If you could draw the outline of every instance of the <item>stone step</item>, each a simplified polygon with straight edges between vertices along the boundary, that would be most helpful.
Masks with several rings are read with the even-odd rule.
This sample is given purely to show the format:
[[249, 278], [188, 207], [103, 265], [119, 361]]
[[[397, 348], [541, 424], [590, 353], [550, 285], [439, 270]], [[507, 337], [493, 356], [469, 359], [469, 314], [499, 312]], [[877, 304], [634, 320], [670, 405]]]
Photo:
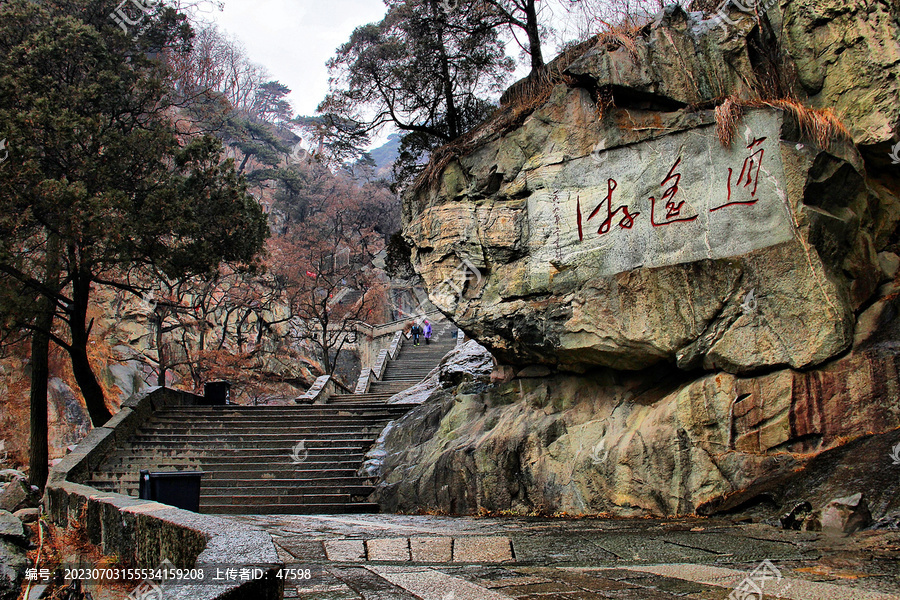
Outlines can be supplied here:
[[[306, 405], [267, 407], [251, 407], [235, 405], [231, 405], [216, 407], [179, 407], [169, 408], [159, 411], [157, 415], [191, 416], [189, 415], [208, 416], [249, 415], [259, 417], [305, 416], [311, 413], [329, 414], [334, 411], [327, 405], [320, 405], [312, 404]], [[362, 395], [354, 395], [357, 401], [354, 406], [342, 408], [343, 411], [355, 409], [362, 412], [383, 410], [384, 405], [377, 402], [369, 402], [359, 401]]]
[[[295, 476], [299, 479], [310, 479], [344, 477], [356, 477], [361, 466], [357, 464], [347, 468], [316, 468], [310, 469], [303, 465], [298, 465], [305, 468], [288, 471], [268, 469], [260, 472], [261, 475], [267, 473], [272, 475], [274, 479], [287, 479], [291, 475]], [[238, 470], [234, 471], [228, 471], [227, 470], [217, 472], [217, 477], [224, 479], [231, 478], [236, 479], [245, 478], [247, 472]]]
[[129, 443], [144, 448], [147, 444], [160, 443], [173, 443], [172, 447], [191, 448], [186, 444], [197, 443], [217, 447], [260, 448], [283, 447], [292, 447], [302, 440], [311, 448], [326, 448], [334, 446], [352, 447], [362, 443], [369, 443], [378, 437], [379, 429], [368, 433], [358, 431], [353, 434], [327, 435], [318, 437], [310, 435], [305, 437], [289, 434], [241, 435], [243, 434], [187, 435], [162, 436], [158, 439], [154, 436], [136, 436], [128, 441], [124, 447]]
[[380, 512], [379, 504], [359, 502], [361, 503], [329, 504], [315, 504], [293, 505], [276, 504], [254, 505], [250, 511], [246, 506], [237, 506], [221, 504], [201, 504], [200, 512], [206, 514], [257, 514], [261, 515], [270, 514], [372, 514]]
[[306, 435], [314, 437], [318, 435], [329, 434], [341, 435], [366, 430], [373, 432], [380, 431], [391, 419], [383, 419], [354, 425], [343, 425], [333, 426], [327, 423], [323, 423], [317, 426], [303, 425], [287, 425], [283, 427], [254, 425], [245, 427], [207, 426], [168, 426], [164, 424], [153, 424], [136, 432], [136, 436], [169, 435], [196, 435], [213, 436], [221, 438], [232, 434], [241, 436], [252, 435], [268, 436], [277, 435]]
[[[386, 403], [391, 396], [421, 382], [455, 345], [454, 339], [416, 347], [406, 344], [397, 359], [388, 363], [383, 381], [373, 381], [367, 394], [335, 394], [327, 404], [296, 404], [272, 406], [174, 407], [159, 411], [136, 434], [111, 455], [91, 477], [89, 483], [101, 490], [137, 495], [139, 471], [204, 471], [201, 486], [201, 512], [227, 514], [333, 514], [378, 512], [378, 505], [365, 501], [374, 489], [374, 480], [359, 473], [367, 452], [388, 423], [401, 417], [416, 405]], [[301, 460], [294, 459], [298, 442], [304, 442]]]
[[[273, 495], [247, 495], [215, 496], [207, 497], [210, 504], [229, 505], [238, 505], [236, 506], [263, 504], [274, 505], [287, 505], [285, 506], [308, 504], [348, 504], [352, 503], [355, 495], [360, 502], [366, 498], [369, 493], [363, 494], [364, 498], [360, 498], [356, 495], [335, 493], [315, 494], [294, 494], [281, 496]], [[201, 496], [201, 507], [203, 505]]]
[[358, 401], [360, 395], [348, 394], [336, 394], [340, 395], [353, 395], [355, 402], [351, 405], [344, 407], [339, 411], [326, 404], [316, 405], [308, 405], [300, 404], [296, 406], [307, 408], [307, 410], [282, 413], [265, 412], [251, 413], [243, 411], [225, 411], [217, 413], [205, 412], [159, 413], [160, 418], [205, 419], [249, 418], [261, 420], [282, 419], [297, 419], [347, 417], [359, 418], [382, 414], [385, 409], [380, 393], [375, 401], [367, 402], [367, 407], [360, 407]]
[[[290, 507], [301, 505], [337, 506], [363, 502], [374, 490], [373, 486], [358, 488], [359, 493], [343, 492], [333, 490], [315, 491], [314, 489], [304, 490], [299, 494], [296, 490], [283, 494], [268, 493], [264, 494], [205, 494], [201, 492], [200, 501], [201, 512], [209, 512], [203, 509], [213, 506], [252, 507], [259, 505], [268, 505]], [[137, 496], [137, 487], [131, 488], [126, 487], [127, 495]], [[123, 488], [100, 484], [105, 487], [104, 491], [113, 491]], [[256, 513], [254, 509], [245, 512]]]
[[[294, 483], [284, 483], [267, 485], [262, 481], [245, 482], [242, 486], [216, 486], [210, 485], [204, 480], [201, 485], [201, 502], [206, 498], [227, 498], [235, 496], [237, 489], [241, 496], [276, 497], [319, 495], [369, 496], [375, 489], [373, 484], [347, 485], [337, 485], [317, 484], [315, 480], [302, 480], [309, 483], [298, 484]], [[123, 481], [91, 480], [86, 484], [102, 491], [122, 490], [127, 495], [138, 496], [139, 485], [137, 481]], [[231, 503], [222, 499], [221, 503]], [[252, 494], [244, 493], [253, 490]]]
[[310, 410], [282, 414], [268, 413], [225, 412], [221, 413], [160, 413], [153, 418], [185, 421], [246, 419], [264, 422], [271, 422], [277, 420], [285, 420], [301, 422], [305, 420], [316, 419], [361, 419], [377, 417], [397, 409], [386, 407], [382, 400], [383, 394], [379, 394], [379, 399], [377, 403], [369, 403], [368, 408], [362, 409], [357, 406], [359, 395], [349, 394], [336, 394], [334, 395], [350, 396], [354, 399], [354, 403], [338, 409], [326, 404], [313, 406]]
[[262, 432], [254, 430], [248, 430], [226, 433], [213, 434], [201, 432], [174, 432], [170, 433], [163, 430], [151, 432], [139, 432], [131, 441], [138, 442], [150, 441], [171, 442], [187, 442], [204, 441], [228, 443], [233, 442], [250, 442], [255, 441], [262, 442], [287, 441], [295, 443], [299, 441], [314, 442], [336, 440], [368, 439], [372, 434], [376, 436], [384, 427], [361, 427], [351, 431], [311, 431], [297, 432], [293, 431], [283, 432]]
[[[203, 490], [218, 490], [224, 492], [232, 492], [236, 489], [251, 488], [286, 488], [313, 487], [325, 489], [372, 487], [369, 478], [355, 476], [349, 477], [289, 478], [291, 477], [261, 478], [250, 479], [241, 477], [226, 479], [216, 479], [203, 476], [201, 486]], [[120, 484], [138, 486], [138, 475], [120, 478], [99, 477], [106, 474], [98, 474], [91, 481], [105, 485]]]
[[[329, 398], [328, 402], [330, 403], [338, 400], [346, 404], [349, 404], [353, 402], [353, 394], [337, 394]], [[393, 394], [389, 393], [385, 393], [384, 398], [383, 403], [388, 401]], [[403, 412], [402, 410], [395, 410], [393, 409], [387, 414], [392, 415]], [[382, 404], [382, 406], [389, 407], [394, 406], [393, 404]]]
[[[145, 441], [137, 440], [130, 440], [124, 449], [136, 448], [142, 450], [159, 450], [175, 452], [189, 452], [197, 448], [205, 450], [224, 449], [240, 449], [246, 451], [252, 451], [258, 448], [269, 450], [276, 454], [280, 451], [291, 453], [296, 443], [280, 441], [262, 442], [252, 440], [242, 441], [224, 441], [215, 439], [205, 438], [190, 443], [170, 441], [166, 442], [149, 440]], [[327, 439], [317, 440], [311, 443], [313, 448], [336, 447], [353, 447], [357, 449], [370, 447], [378, 437], [374, 435], [366, 438], [333, 440]]]
[[[143, 424], [143, 428], [151, 428], [156, 426], [185, 428], [192, 427], [220, 428], [225, 427], [252, 427], [257, 426], [263, 428], [279, 427], [302, 428], [320, 427], [332, 425], [340, 427], [351, 427], [371, 425], [388, 421], [408, 412], [408, 408], [385, 410], [378, 414], [363, 416], [344, 415], [326, 416], [316, 416], [297, 418], [256, 418], [246, 417], [178, 419], [170, 417], [154, 419]], [[332, 407], [337, 411], [341, 407]], [[386, 407], [394, 406], [385, 404]]]
[[418, 383], [418, 380], [413, 382], [376, 382], [371, 384], [371, 388], [380, 390], [389, 391], [396, 393], [398, 393], [407, 389]]
[[[270, 463], [274, 461], [283, 461], [287, 455], [281, 452], [267, 453], [249, 453], [241, 451], [209, 451], [195, 452], [189, 451], [176, 456], [164, 456], [158, 452], [132, 453], [119, 450], [104, 461], [103, 466], [115, 467], [119, 465], [129, 466], [135, 462], [145, 463], [150, 462], [175, 466], [188, 466], [192, 467], [200, 463], [216, 468], [221, 465], [232, 465]], [[310, 460], [319, 461], [333, 459], [349, 459], [358, 458], [362, 460], [366, 453], [366, 449], [358, 447], [341, 448], [337, 447], [319, 448], [307, 448], [306, 453]]]
[[216, 463], [209, 461], [198, 460], [192, 463], [172, 464], [166, 460], [155, 457], [143, 460], [128, 456], [118, 455], [102, 465], [104, 472], [116, 474], [129, 473], [136, 473], [141, 469], [151, 468], [157, 471], [174, 471], [178, 470], [191, 471], [202, 470], [212, 474], [225, 471], [251, 471], [256, 468], [262, 472], [270, 472], [274, 470], [287, 471], [296, 471], [297, 465], [307, 465], [314, 468], [319, 468], [329, 465], [338, 465], [345, 466], [355, 464], [360, 465], [364, 455], [357, 453], [352, 454], [348, 453], [344, 456], [326, 457], [310, 456], [306, 458], [300, 457], [296, 463], [290, 454], [283, 454], [274, 459], [266, 458], [257, 458], [253, 461]]
[[[221, 488], [228, 489], [245, 487], [264, 487], [268, 485], [277, 487], [290, 485], [305, 486], [313, 485], [323, 487], [357, 487], [371, 484], [370, 478], [358, 475], [356, 471], [351, 474], [347, 474], [348, 469], [332, 469], [327, 471], [327, 475], [322, 475], [319, 470], [291, 473], [271, 473], [272, 477], [264, 477], [266, 471], [259, 471], [259, 475], [255, 477], [249, 477], [247, 472], [240, 472], [226, 476], [220, 473], [215, 474], [206, 472], [201, 479], [201, 488]], [[107, 485], [114, 484], [138, 485], [139, 474], [135, 472], [117, 476], [107, 473], [93, 473], [92, 481], [99, 482]], [[309, 476], [310, 473], [316, 473], [316, 476]]]
[[102, 472], [96, 472], [93, 476], [101, 480], [119, 480], [133, 478], [136, 482], [140, 470], [149, 470], [153, 472], [177, 472], [200, 471], [205, 472], [204, 479], [224, 480], [238, 474], [245, 478], [260, 478], [264, 475], [275, 478], [298, 479], [298, 473], [326, 470], [351, 470], [358, 471], [361, 461], [356, 459], [346, 461], [304, 461], [297, 463], [281, 463], [277, 464], [264, 462], [227, 466], [215, 466], [207, 464], [193, 465], [187, 467], [175, 468], [148, 462], [144, 464], [137, 463], [129, 467], [117, 466], [104, 467]]
[[293, 434], [301, 435], [305, 433], [345, 433], [366, 429], [377, 430], [384, 427], [388, 423], [406, 413], [399, 412], [391, 416], [375, 420], [369, 420], [356, 423], [331, 423], [327, 421], [322, 421], [318, 423], [283, 423], [281, 427], [276, 423], [255, 423], [251, 424], [233, 423], [206, 423], [193, 425], [181, 423], [152, 422], [145, 425], [136, 432], [137, 435], [152, 435], [158, 433], [180, 434], [189, 433], [194, 433], [212, 436], [220, 436], [232, 433], [240, 435], [254, 434], [269, 435], [276, 433]]

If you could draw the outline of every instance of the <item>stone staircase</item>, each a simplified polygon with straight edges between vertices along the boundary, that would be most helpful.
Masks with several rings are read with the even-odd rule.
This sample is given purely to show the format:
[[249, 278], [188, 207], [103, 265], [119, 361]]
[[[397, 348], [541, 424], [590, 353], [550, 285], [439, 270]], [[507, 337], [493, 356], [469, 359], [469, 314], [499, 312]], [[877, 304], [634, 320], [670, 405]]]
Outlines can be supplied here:
[[387, 365], [383, 378], [370, 384], [368, 394], [347, 394], [331, 395], [330, 403], [355, 402], [364, 397], [367, 401], [382, 401], [422, 381], [440, 362], [443, 357], [455, 347], [456, 341], [451, 335], [455, 328], [452, 324], [445, 322], [434, 325], [433, 338], [430, 344], [426, 345], [423, 338], [419, 346], [414, 346], [411, 339], [406, 339], [398, 357]]
[[370, 393], [332, 396], [330, 404], [253, 407], [249, 406], [181, 407], [159, 410], [131, 438], [105, 460], [86, 483], [99, 490], [137, 496], [139, 471], [203, 471], [200, 512], [218, 514], [326, 514], [379, 512], [378, 504], [367, 502], [375, 481], [359, 474], [365, 455], [388, 423], [402, 416], [415, 405], [385, 404], [391, 395], [421, 381], [456, 343], [449, 335], [450, 327], [438, 326], [431, 344], [415, 347], [407, 339], [396, 360], [390, 363], [381, 382], [373, 383]]

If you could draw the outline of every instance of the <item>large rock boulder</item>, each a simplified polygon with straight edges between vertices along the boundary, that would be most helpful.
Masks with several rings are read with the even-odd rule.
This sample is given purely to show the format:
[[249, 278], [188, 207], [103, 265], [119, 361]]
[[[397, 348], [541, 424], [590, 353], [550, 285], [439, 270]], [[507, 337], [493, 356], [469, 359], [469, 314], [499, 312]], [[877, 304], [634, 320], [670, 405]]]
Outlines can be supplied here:
[[[763, 503], [771, 518], [785, 513], [804, 499], [821, 508], [833, 499], [864, 492], [876, 519], [900, 512], [900, 467], [892, 465], [891, 448], [900, 444], [900, 376], [900, 358], [860, 335], [857, 346], [844, 358], [809, 372], [779, 371], [754, 377], [739, 377], [722, 372], [688, 379], [671, 368], [632, 373], [598, 369], [588, 376], [560, 375], [544, 378], [518, 378], [491, 386], [481, 380], [432, 389], [429, 399], [398, 421], [385, 437], [380, 457], [383, 467], [377, 498], [385, 510], [406, 512], [424, 508], [456, 513], [512, 510], [527, 514], [536, 510], [574, 514], [669, 515], [729, 513]], [[884, 315], [885, 302], [866, 312]], [[868, 430], [885, 434], [859, 436]]]
[[[831, 473], [853, 468], [853, 459], [835, 450], [864, 435], [885, 436], [900, 426], [900, 285], [897, 281], [900, 249], [900, 168], [890, 165], [885, 147], [900, 130], [900, 8], [885, 2], [783, 0], [766, 15], [751, 18], [732, 9], [728, 26], [670, 7], [632, 39], [608, 35], [555, 61], [545, 94], [516, 104], [516, 93], [506, 94], [507, 112], [457, 143], [439, 151], [417, 186], [404, 196], [404, 233], [413, 245], [413, 260], [433, 303], [497, 358], [493, 382], [436, 379], [416, 392], [423, 402], [385, 436], [380, 502], [388, 509], [434, 508], [459, 513], [498, 510], [679, 514], [738, 510], [746, 503], [769, 502], [775, 516], [806, 499], [821, 507], [832, 499], [865, 493], [875, 519], [897, 512], [896, 485], [860, 473], [851, 488], [803, 470], [814, 456], [831, 456]], [[814, 107], [834, 109], [845, 123]], [[799, 41], [805, 31], [820, 36]]]
[[[599, 45], [567, 66], [568, 82], [557, 85], [547, 100], [515, 129], [479, 134], [479, 142], [437, 171], [434, 184], [419, 187], [405, 200], [405, 233], [414, 245], [413, 257], [433, 302], [505, 364], [545, 364], [557, 369], [580, 372], [598, 366], [637, 370], [667, 361], [687, 370], [699, 368], [745, 373], [786, 366], [804, 369], [824, 362], [850, 347], [856, 311], [887, 278], [877, 252], [900, 218], [896, 203], [882, 187], [868, 184], [864, 161], [837, 125], [829, 138], [804, 136], [813, 116], [789, 103], [746, 111], [727, 146], [713, 111], [686, 106], [725, 94], [747, 94], [746, 82], [756, 80], [749, 34], [718, 46], [719, 29], [702, 28], [680, 9], [673, 9], [636, 41], [636, 51]], [[477, 273], [461, 294], [445, 284], [463, 263]], [[597, 90], [612, 90], [613, 107], [597, 105]]]
[[889, 141], [899, 134], [900, 79], [896, 75], [900, 67], [900, 4], [887, 0], [863, 3], [846, 0], [783, 0], [770, 12], [784, 50], [793, 60], [797, 80], [812, 106], [833, 109], [843, 117], [857, 145], [874, 145]]

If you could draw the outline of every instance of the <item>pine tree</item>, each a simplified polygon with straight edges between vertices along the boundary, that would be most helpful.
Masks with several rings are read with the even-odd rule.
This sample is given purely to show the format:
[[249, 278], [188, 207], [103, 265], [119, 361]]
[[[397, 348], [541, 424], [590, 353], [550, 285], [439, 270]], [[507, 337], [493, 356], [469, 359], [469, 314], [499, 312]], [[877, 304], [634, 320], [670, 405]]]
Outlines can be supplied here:
[[213, 270], [222, 260], [250, 264], [260, 250], [268, 232], [264, 215], [230, 161], [223, 160], [221, 143], [211, 137], [184, 135], [173, 121], [178, 112], [168, 71], [160, 56], [189, 49], [191, 31], [182, 15], [160, 5], [135, 31], [124, 32], [109, 16], [116, 5], [98, 0], [34, 2], [14, 0], [0, 4], [0, 137], [8, 140], [10, 152], [0, 169], [0, 274], [53, 309], [49, 327], [35, 318], [19, 324], [45, 335], [67, 351], [94, 426], [102, 425], [111, 415], [87, 353], [93, 323], [87, 317], [94, 287], [107, 286], [133, 291], [132, 276], [150, 270], [172, 277]]

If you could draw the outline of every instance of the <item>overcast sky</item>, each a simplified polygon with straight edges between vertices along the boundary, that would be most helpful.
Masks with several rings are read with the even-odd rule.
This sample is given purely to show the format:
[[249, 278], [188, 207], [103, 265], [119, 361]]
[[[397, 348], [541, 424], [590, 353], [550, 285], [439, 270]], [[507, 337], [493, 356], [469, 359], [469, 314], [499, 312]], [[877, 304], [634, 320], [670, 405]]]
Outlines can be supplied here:
[[[356, 27], [381, 20], [387, 11], [383, 0], [224, 0], [224, 9], [220, 11], [203, 2], [200, 17], [203, 21], [213, 21], [223, 30], [243, 44], [251, 61], [265, 67], [274, 79], [288, 86], [292, 91], [289, 99], [296, 115], [312, 115], [328, 91], [328, 72], [325, 64], [339, 46], [347, 41]], [[543, 2], [540, 17], [545, 23], [551, 23], [559, 30], [566, 31], [562, 17], [566, 13], [553, 6], [568, 4], [568, 0], [557, 0], [553, 2]], [[508, 51], [511, 56], [519, 58], [519, 67], [510, 79], [510, 83], [526, 75], [529, 69], [527, 60], [521, 60], [518, 47], [509, 42]], [[374, 137], [373, 148], [382, 145], [392, 130], [387, 128]], [[544, 44], [545, 59], [551, 59], [555, 54], [552, 42]]]
[[251, 60], [267, 68], [273, 78], [287, 85], [292, 91], [290, 99], [297, 114], [311, 115], [326, 94], [328, 73], [325, 64], [339, 45], [347, 41], [353, 30], [360, 25], [381, 20], [385, 13], [385, 6], [382, 0], [225, 0], [224, 10], [210, 12], [205, 15], [243, 43]]

